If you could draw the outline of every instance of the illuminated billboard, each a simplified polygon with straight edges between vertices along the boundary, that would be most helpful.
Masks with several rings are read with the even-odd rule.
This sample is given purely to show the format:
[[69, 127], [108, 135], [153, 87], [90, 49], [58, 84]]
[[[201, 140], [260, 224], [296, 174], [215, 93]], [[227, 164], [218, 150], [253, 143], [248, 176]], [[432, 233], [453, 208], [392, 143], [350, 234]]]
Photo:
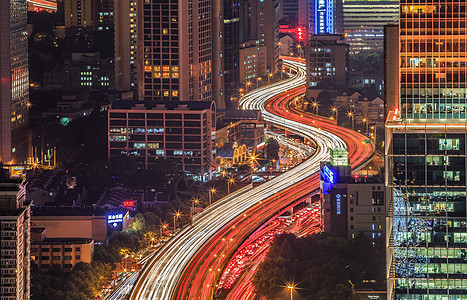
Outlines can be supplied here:
[[335, 9], [334, 0], [314, 0], [314, 26], [315, 24], [314, 33], [316, 34], [320, 34], [324, 33], [333, 34], [335, 33]]

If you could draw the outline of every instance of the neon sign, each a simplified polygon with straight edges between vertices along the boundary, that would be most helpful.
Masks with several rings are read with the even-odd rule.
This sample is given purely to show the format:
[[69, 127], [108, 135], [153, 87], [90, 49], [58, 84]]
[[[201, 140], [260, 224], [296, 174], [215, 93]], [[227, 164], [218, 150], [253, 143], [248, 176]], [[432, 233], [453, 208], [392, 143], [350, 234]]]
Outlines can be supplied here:
[[335, 175], [333, 171], [326, 165], [324, 165], [323, 171], [324, 179], [329, 182], [333, 185], [335, 182]]
[[334, 34], [334, 0], [314, 0], [315, 16], [315, 34], [326, 33]]
[[340, 194], [336, 194], [336, 214], [339, 215], [341, 214], [341, 196]]
[[[123, 222], [123, 214], [116, 214], [112, 215], [108, 215], [107, 220], [108, 224], [114, 224], [118, 223]], [[114, 226], [116, 226], [115, 224]]]
[[133, 207], [134, 205], [134, 201], [132, 200], [126, 200], [128, 201], [123, 201], [123, 205], [126, 207]]

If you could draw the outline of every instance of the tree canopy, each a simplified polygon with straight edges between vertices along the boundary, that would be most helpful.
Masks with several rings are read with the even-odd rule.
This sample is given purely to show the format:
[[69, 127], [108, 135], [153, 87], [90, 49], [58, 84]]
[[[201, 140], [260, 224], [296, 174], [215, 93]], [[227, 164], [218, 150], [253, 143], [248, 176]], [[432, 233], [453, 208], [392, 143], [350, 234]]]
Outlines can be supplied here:
[[284, 293], [287, 284], [295, 283], [298, 292], [304, 299], [321, 300], [337, 300], [354, 299], [353, 286], [358, 288], [363, 280], [369, 278], [379, 280], [384, 286], [384, 249], [374, 245], [364, 237], [360, 237], [350, 242], [344, 239], [323, 234], [302, 238], [297, 238], [292, 234], [285, 234], [277, 237], [271, 246], [266, 258], [260, 265], [253, 282], [257, 293], [269, 299], [276, 299]]

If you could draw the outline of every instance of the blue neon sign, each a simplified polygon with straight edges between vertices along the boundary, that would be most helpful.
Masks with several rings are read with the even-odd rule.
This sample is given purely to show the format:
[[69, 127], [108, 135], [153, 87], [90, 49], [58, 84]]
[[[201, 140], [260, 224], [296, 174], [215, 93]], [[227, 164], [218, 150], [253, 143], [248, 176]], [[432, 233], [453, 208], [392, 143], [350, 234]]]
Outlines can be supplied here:
[[108, 224], [114, 224], [118, 223], [123, 222], [123, 214], [115, 214], [111, 215], [108, 215], [107, 220]]
[[314, 19], [315, 27], [315, 34], [325, 33], [334, 34], [334, 0], [314, 0], [315, 20]]
[[339, 215], [341, 214], [341, 196], [340, 194], [336, 194], [336, 214]]
[[333, 185], [335, 184], [335, 175], [333, 171], [326, 165], [324, 165], [323, 171], [323, 175], [325, 180]]

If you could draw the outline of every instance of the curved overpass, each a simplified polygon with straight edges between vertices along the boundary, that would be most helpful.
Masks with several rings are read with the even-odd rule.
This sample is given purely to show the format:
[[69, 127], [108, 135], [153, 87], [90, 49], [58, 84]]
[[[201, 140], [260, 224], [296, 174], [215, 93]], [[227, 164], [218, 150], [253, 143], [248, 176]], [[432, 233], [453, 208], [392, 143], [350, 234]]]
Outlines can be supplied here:
[[[328, 159], [329, 148], [350, 146], [354, 155], [351, 160], [353, 166], [358, 166], [366, 160], [373, 150], [371, 146], [366, 145], [367, 151], [358, 151], [363, 146], [358, 135], [351, 139], [359, 142], [354, 145], [324, 128], [337, 126], [323, 119], [308, 115], [297, 118], [296, 113], [285, 107], [292, 98], [303, 93], [303, 85], [305, 81], [304, 65], [297, 62], [287, 61], [287, 65], [296, 69], [296, 74], [292, 77], [280, 82], [253, 91], [242, 98], [242, 105], [246, 108], [261, 109], [267, 121], [284, 127], [315, 141], [317, 149], [314, 156], [291, 170], [255, 188], [245, 187], [223, 198], [207, 208], [203, 213], [197, 215], [192, 226], [184, 228], [180, 233], [167, 243], [142, 272], [131, 294], [130, 299], [210, 299], [214, 291], [214, 286], [229, 257], [234, 253], [236, 248], [253, 232], [272, 217], [319, 187], [319, 177], [317, 173], [321, 161]], [[341, 132], [338, 128], [334, 132]], [[359, 152], [362, 156], [356, 157]], [[285, 108], [284, 112], [279, 111]]]

